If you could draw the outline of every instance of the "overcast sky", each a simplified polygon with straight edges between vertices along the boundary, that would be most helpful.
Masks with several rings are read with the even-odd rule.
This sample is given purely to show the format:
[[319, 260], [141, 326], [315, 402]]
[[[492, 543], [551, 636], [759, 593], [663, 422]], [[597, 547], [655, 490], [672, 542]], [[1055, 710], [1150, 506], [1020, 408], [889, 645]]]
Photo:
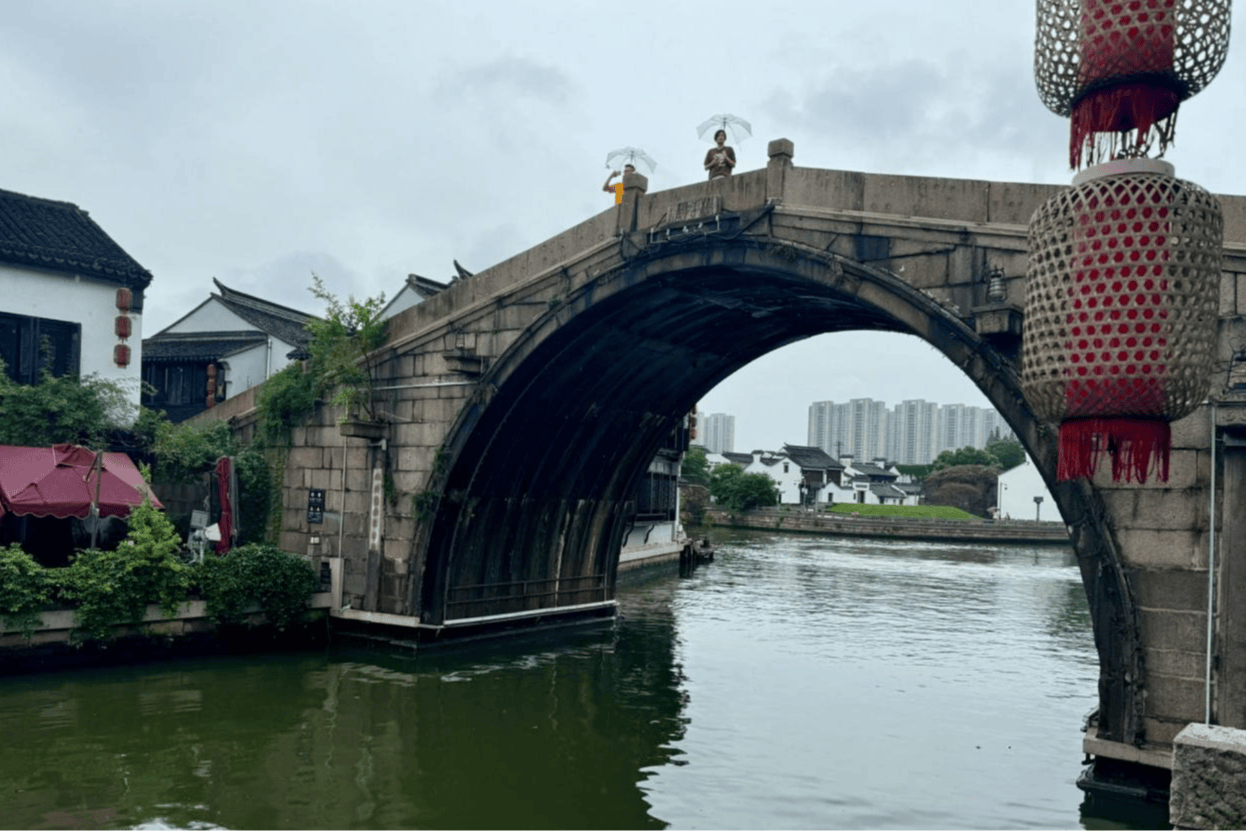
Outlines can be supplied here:
[[[626, 145], [643, 147], [657, 162], [651, 192], [702, 179], [704, 150], [694, 127], [713, 113], [732, 112], [752, 121], [755, 137], [736, 145], [740, 171], [764, 166], [767, 141], [784, 136], [796, 144], [796, 165], [901, 174], [1067, 184], [1067, 125], [1038, 102], [1032, 74], [1034, 3], [1009, 0], [873, 0], [602, 4], [578, 2], [332, 2], [143, 0], [7, 3], [0, 38], [0, 188], [77, 203], [153, 275], [142, 328], [149, 337], [208, 297], [215, 276], [226, 285], [310, 312], [322, 311], [307, 290], [314, 269], [338, 295], [394, 295], [410, 272], [444, 280], [453, 273], [452, 259], [477, 272], [609, 207], [602, 185], [607, 151]], [[809, 402], [864, 397], [987, 404], [970, 382], [927, 345], [911, 337], [863, 333], [823, 336], [773, 352], [706, 395], [701, 410], [736, 415], [736, 450], [804, 443]], [[1246, 129], [1246, 48], [1232, 49], [1219, 78], [1182, 108], [1172, 160], [1179, 174], [1219, 193], [1246, 194], [1241, 145]]]

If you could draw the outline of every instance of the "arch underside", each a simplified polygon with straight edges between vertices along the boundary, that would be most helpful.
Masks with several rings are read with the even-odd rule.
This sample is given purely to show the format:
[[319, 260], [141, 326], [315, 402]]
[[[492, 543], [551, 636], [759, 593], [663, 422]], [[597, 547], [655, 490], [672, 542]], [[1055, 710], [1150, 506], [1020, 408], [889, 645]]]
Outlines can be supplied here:
[[[1029, 414], [1008, 361], [927, 296], [879, 269], [775, 244], [751, 246], [749, 258], [721, 254], [729, 247], [721, 243], [698, 264], [689, 265], [687, 256], [630, 261], [596, 279], [537, 321], [481, 381], [491, 394], [466, 408], [446, 443], [449, 459], [436, 515], [425, 538], [423, 580], [416, 599], [423, 620], [434, 623], [477, 616], [592, 603], [613, 598], [618, 554], [632, 508], [631, 496], [661, 443], [702, 396], [741, 367], [784, 345], [822, 333], [857, 330], [889, 331], [922, 337], [961, 367], [1005, 417], [1040, 466], [1054, 468], [1054, 446]], [[1052, 490], [1074, 533], [1095, 623], [1103, 670], [1100, 729], [1132, 736], [1137, 718], [1130, 672], [1137, 659], [1135, 615], [1100, 515], [1086, 509], [1096, 502], [1088, 487], [1063, 483]], [[875, 289], [866, 301], [861, 285]]]

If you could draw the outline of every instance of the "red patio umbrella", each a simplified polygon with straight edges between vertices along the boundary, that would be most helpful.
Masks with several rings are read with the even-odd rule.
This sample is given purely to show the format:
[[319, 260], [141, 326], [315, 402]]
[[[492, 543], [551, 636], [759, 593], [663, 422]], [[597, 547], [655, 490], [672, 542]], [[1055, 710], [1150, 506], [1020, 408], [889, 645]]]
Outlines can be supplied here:
[[[87, 518], [98, 493], [99, 516], [127, 517], [134, 506], [142, 503], [149, 490], [140, 473], [126, 454], [117, 452], [98, 453], [76, 445], [61, 444], [50, 447], [0, 446], [0, 514], [11, 512], [17, 515], [64, 518], [70, 517]], [[156, 508], [164, 507], [152, 493], [151, 501]]]

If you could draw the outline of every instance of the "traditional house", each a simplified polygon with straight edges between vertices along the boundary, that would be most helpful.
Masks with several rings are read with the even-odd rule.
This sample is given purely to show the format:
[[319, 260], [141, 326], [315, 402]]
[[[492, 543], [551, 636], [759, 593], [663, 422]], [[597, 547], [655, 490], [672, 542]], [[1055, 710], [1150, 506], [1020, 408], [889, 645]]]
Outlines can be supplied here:
[[8, 376], [21, 383], [36, 383], [45, 368], [55, 375], [92, 375], [115, 382], [130, 391], [132, 403], [139, 404], [142, 318], [145, 292], [153, 277], [76, 205], [0, 190], [0, 354]]
[[794, 501], [803, 505], [816, 505], [833, 500], [833, 495], [842, 489], [841, 481], [845, 466], [831, 457], [820, 447], [800, 446], [784, 444], [784, 454], [800, 471], [800, 479], [797, 485], [798, 492]]
[[409, 274], [402, 288], [394, 296], [381, 311], [380, 315], [381, 319], [388, 319], [422, 302], [447, 288], [449, 284], [440, 282], [414, 274]]
[[304, 348], [310, 336], [305, 327], [311, 315], [230, 289], [214, 278], [218, 291], [186, 315], [143, 342], [143, 379], [153, 391], [144, 393], [143, 405], [165, 411], [172, 422], [181, 422], [222, 400], [259, 384], [292, 362], [292, 355]]

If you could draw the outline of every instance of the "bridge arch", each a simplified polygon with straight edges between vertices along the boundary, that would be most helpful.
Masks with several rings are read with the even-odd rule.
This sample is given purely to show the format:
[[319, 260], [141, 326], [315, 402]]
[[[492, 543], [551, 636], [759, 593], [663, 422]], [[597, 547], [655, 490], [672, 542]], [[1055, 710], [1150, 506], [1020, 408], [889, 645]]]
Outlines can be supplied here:
[[[739, 368], [783, 345], [826, 332], [872, 330], [914, 335], [930, 344], [965, 372], [1004, 417], [1040, 468], [1072, 533], [1100, 653], [1100, 737], [1131, 743], [1139, 736], [1142, 704], [1138, 615], [1100, 495], [1087, 482], [1055, 483], [1055, 435], [1035, 419], [1023, 399], [1013, 362], [935, 298], [882, 268], [786, 239], [754, 233], [704, 236], [663, 244], [634, 245], [625, 234], [593, 278], [565, 295], [551, 296], [546, 309], [490, 366], [451, 426], [428, 485], [437, 502], [413, 541], [412, 562], [422, 564], [422, 579], [411, 582], [411, 606], [429, 624], [473, 615], [473, 608], [505, 608], [507, 593], [522, 583], [527, 589], [508, 611], [574, 605], [613, 597], [618, 553], [629, 511], [628, 500], [662, 441], [702, 396]], [[747, 226], [765, 217], [765, 208], [742, 221]]]

